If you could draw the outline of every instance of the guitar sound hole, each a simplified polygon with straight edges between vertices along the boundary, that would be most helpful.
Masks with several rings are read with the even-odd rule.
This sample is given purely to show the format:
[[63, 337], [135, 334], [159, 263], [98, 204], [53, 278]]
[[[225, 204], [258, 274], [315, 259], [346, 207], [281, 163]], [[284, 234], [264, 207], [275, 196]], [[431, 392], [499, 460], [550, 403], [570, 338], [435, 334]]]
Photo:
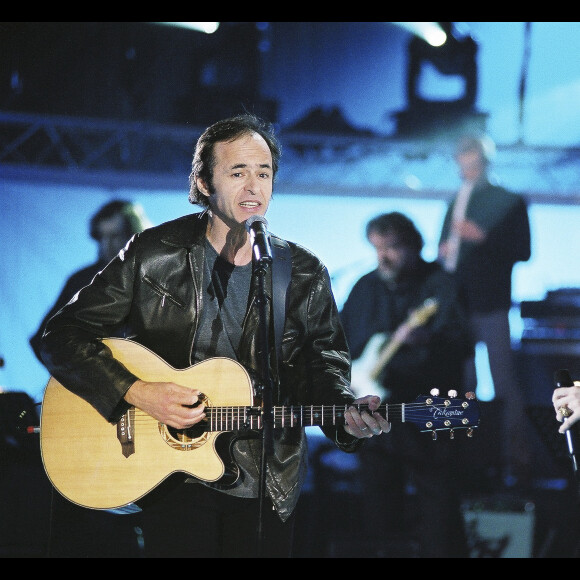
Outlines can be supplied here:
[[176, 429], [168, 426], [168, 430], [172, 438], [178, 441], [183, 442], [189, 442], [194, 439], [201, 437], [205, 433], [205, 429], [203, 425], [197, 424], [192, 427], [187, 429]]
[[203, 421], [201, 424], [197, 424], [190, 428], [186, 429], [178, 429], [159, 423], [159, 429], [160, 433], [166, 443], [175, 449], [186, 451], [197, 448], [206, 443], [210, 435], [205, 429], [205, 424]]

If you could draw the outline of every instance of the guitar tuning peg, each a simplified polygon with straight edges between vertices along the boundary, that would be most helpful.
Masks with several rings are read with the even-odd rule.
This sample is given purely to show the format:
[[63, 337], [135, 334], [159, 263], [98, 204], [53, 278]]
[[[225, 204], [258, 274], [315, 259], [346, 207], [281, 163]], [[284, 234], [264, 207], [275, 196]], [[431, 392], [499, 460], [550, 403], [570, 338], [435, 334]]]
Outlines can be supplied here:
[[432, 440], [437, 440], [437, 432], [438, 431], [434, 430], [432, 432]]
[[453, 389], [448, 391], [448, 396], [452, 398], [456, 398], [458, 395], [458, 391]]
[[469, 400], [474, 400], [476, 397], [475, 393], [471, 391], [465, 394], [465, 398]]
[[453, 429], [451, 429], [450, 432], [450, 438], [452, 441], [455, 437], [455, 434]]
[[467, 431], [467, 437], [472, 438], [474, 433], [474, 432], [473, 428], [469, 428]]
[[430, 394], [433, 396], [438, 396], [440, 392], [439, 389], [435, 388], [434, 388], [430, 390]]

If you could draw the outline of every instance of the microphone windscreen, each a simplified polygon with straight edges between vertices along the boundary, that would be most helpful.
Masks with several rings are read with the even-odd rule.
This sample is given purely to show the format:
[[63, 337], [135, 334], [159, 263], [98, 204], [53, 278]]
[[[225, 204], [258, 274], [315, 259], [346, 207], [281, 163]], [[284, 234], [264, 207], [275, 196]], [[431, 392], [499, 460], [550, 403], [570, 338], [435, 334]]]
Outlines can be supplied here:
[[265, 228], [267, 228], [268, 224], [268, 223], [265, 217], [261, 215], [255, 214], [254, 215], [247, 219], [245, 223], [245, 227], [248, 233], [250, 232], [250, 229], [253, 223], [258, 222], [259, 222], [263, 223]]
[[554, 373], [554, 383], [557, 388], [562, 387], [571, 387], [575, 385], [568, 370], [560, 369]]

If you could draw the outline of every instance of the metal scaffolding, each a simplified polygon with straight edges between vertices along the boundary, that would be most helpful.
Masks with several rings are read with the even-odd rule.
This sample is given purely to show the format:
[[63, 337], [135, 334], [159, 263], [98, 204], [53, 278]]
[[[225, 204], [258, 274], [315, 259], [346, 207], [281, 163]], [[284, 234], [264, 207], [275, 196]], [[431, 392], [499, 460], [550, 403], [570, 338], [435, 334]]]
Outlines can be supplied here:
[[[27, 114], [0, 111], [0, 173], [3, 179], [68, 183], [100, 186], [109, 188], [134, 187], [146, 190], [182, 190], [186, 188], [195, 144], [204, 127]], [[394, 138], [369, 134], [344, 134], [279, 130], [284, 155], [276, 187], [286, 193], [314, 193], [330, 195], [423, 197], [429, 199], [446, 199], [455, 187], [456, 171], [452, 154], [452, 140], [448, 137]], [[498, 148], [494, 168], [506, 186], [525, 194], [532, 203], [576, 204], [580, 202], [580, 148], [529, 147], [519, 143]]]

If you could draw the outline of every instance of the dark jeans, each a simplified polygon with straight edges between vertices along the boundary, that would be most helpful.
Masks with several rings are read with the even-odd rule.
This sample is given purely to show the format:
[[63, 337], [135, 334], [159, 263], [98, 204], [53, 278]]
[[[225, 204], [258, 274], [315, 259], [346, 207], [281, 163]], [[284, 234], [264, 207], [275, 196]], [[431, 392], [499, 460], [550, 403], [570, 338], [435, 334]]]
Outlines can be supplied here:
[[197, 483], [179, 483], [169, 486], [161, 486], [150, 495], [143, 507], [141, 517], [143, 532], [145, 557], [210, 557], [237, 558], [266, 557], [287, 558], [291, 556], [294, 522], [294, 514], [284, 523], [274, 510], [269, 499], [265, 500], [262, 518], [262, 542], [258, 536], [259, 500], [234, 497]]

